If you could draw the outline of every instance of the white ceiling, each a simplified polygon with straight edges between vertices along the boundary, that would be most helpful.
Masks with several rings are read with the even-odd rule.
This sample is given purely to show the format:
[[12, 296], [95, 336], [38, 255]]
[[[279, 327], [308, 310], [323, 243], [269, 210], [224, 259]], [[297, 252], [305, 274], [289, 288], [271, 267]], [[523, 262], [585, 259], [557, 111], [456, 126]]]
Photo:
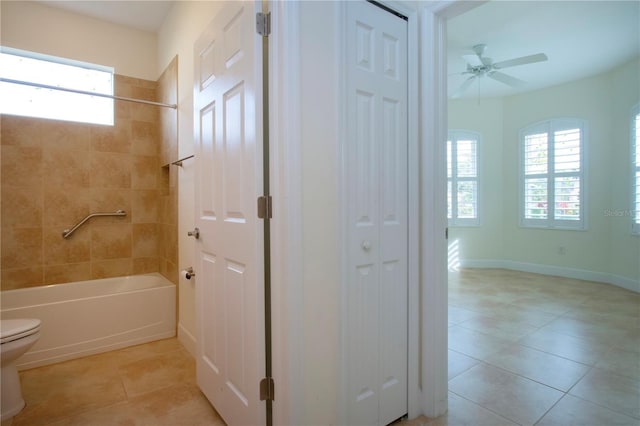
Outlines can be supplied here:
[[[462, 55], [473, 53], [471, 47], [482, 42], [487, 45], [484, 56], [490, 57], [495, 62], [538, 53], [546, 53], [548, 61], [509, 68], [500, 71], [527, 82], [526, 86], [515, 89], [485, 77], [480, 80], [480, 92], [476, 80], [461, 97], [476, 97], [505, 96], [555, 85], [608, 71], [640, 55], [640, 2], [636, 0], [616, 1], [607, 0], [593, 1], [515, 1], [493, 0], [479, 6], [464, 14], [450, 20], [448, 24], [448, 55], [449, 93], [454, 93], [469, 76], [458, 74], [467, 68]], [[43, 0], [41, 3], [146, 31], [156, 32], [175, 1], [73, 1]]]
[[76, 0], [70, 1], [48, 0], [43, 0], [39, 2], [48, 6], [59, 8], [83, 15], [89, 16], [110, 22], [145, 31], [150, 32], [157, 32], [164, 20], [174, 1], [163, 0], [157, 1], [151, 0], [137, 1], [123, 0], [80, 1]]
[[[469, 75], [451, 75], [466, 70], [466, 63], [461, 55], [472, 54], [471, 47], [482, 42], [488, 46], [483, 56], [492, 58], [494, 62], [539, 53], [546, 53], [548, 61], [509, 68], [500, 71], [526, 81], [527, 85], [520, 89], [515, 89], [486, 77], [480, 78], [480, 96], [504, 96], [555, 85], [608, 71], [640, 55], [640, 1], [504, 1], [494, 0], [477, 7], [466, 13], [448, 21], [448, 52], [449, 94], [455, 92]], [[478, 84], [476, 80], [462, 97], [478, 97]]]

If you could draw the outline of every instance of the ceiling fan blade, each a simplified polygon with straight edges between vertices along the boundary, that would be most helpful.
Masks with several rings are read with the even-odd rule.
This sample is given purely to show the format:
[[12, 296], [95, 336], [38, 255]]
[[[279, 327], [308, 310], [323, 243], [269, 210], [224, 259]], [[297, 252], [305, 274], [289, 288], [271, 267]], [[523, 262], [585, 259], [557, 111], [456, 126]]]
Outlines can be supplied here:
[[522, 80], [516, 78], [500, 72], [495, 71], [487, 74], [489, 78], [490, 78], [508, 85], [512, 87], [521, 87], [527, 84]]
[[538, 54], [530, 55], [499, 62], [493, 64], [493, 69], [501, 69], [521, 65], [533, 63], [540, 62], [548, 60], [548, 57], [543, 52]]
[[483, 66], [483, 64], [479, 56], [478, 56], [474, 54], [467, 54], [469, 55], [464, 55], [462, 56], [467, 63], [468, 64], [473, 67]]
[[468, 88], [473, 82], [473, 81], [476, 77], [477, 76], [473, 75], [463, 82], [463, 83], [451, 96], [451, 98], [457, 98], [461, 96]]

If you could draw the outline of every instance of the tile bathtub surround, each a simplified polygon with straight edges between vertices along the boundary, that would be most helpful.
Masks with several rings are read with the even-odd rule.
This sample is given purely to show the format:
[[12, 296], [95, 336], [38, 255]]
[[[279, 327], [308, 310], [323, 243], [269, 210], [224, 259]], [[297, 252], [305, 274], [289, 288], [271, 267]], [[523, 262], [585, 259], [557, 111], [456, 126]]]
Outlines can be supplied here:
[[9, 422], [3, 422], [1, 426], [76, 425], [114, 425], [118, 424], [137, 425], [224, 425], [222, 420], [200, 391], [195, 381], [195, 361], [174, 338], [132, 347], [20, 372], [23, 393], [26, 403], [26, 408]]
[[[160, 186], [163, 182], [160, 160], [161, 128], [159, 107], [115, 101], [115, 126], [105, 126], [4, 115], [0, 116], [0, 137], [2, 153], [1, 278], [2, 290], [115, 276], [160, 271], [161, 263], [160, 248]], [[117, 95], [156, 101], [159, 83], [116, 75], [115, 88]], [[62, 230], [70, 227], [92, 212], [126, 210], [127, 217], [102, 217], [92, 219], [66, 240], [61, 237]]]
[[423, 417], [404, 423], [410, 426], [497, 425], [547, 425], [566, 426], [640, 425], [640, 295], [611, 285], [513, 271], [468, 269], [449, 275], [449, 412], [436, 420]]

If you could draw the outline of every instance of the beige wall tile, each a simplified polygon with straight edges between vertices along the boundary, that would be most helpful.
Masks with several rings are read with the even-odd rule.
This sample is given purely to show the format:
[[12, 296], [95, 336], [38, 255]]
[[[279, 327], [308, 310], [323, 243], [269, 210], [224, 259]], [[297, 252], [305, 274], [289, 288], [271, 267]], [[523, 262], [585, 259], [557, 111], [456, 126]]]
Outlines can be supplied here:
[[157, 257], [158, 253], [158, 224], [154, 223], [148, 224], [132, 224], [132, 255], [134, 258], [147, 257]]
[[89, 262], [91, 258], [90, 245], [91, 231], [85, 227], [78, 228], [68, 239], [63, 239], [60, 227], [44, 228], [44, 265], [54, 265], [76, 263]]
[[130, 155], [117, 153], [93, 152], [91, 156], [91, 188], [112, 188], [127, 189], [131, 188], [131, 173], [132, 163]]
[[[177, 139], [166, 135], [177, 130], [177, 111], [122, 101], [115, 101], [115, 126], [107, 126], [10, 116], [0, 116], [0, 138], [2, 145], [2, 228], [1, 232], [3, 288], [38, 285], [55, 281], [87, 278], [87, 263], [92, 278], [160, 271], [160, 244], [163, 239], [175, 243], [177, 237], [161, 237], [159, 223], [159, 188], [162, 181], [158, 155], [163, 137], [177, 152]], [[157, 82], [115, 75], [115, 90], [117, 95], [141, 98], [156, 101], [159, 95]], [[61, 233], [91, 213], [116, 211], [120, 209], [126, 210], [127, 216], [92, 218], [68, 239], [63, 239]], [[163, 97], [176, 97], [175, 76], [178, 67], [175, 62], [163, 76]], [[172, 258], [165, 261], [165, 270], [177, 274], [175, 250], [163, 250]], [[165, 222], [171, 221], [177, 206], [169, 207], [166, 199], [164, 209]], [[168, 167], [164, 190], [167, 198], [171, 193]], [[65, 272], [65, 265], [76, 265], [73, 272]], [[168, 123], [160, 126], [161, 115]]]
[[132, 190], [132, 223], [158, 223], [158, 208], [159, 198], [156, 190]]
[[132, 121], [132, 153], [142, 155], [157, 155], [159, 152], [159, 145], [158, 141], [159, 135], [159, 131], [157, 123], [142, 121]]
[[90, 213], [90, 190], [87, 188], [77, 188], [71, 189], [63, 187], [53, 186], [46, 186], [44, 190], [44, 226], [56, 226], [61, 228], [60, 230], [70, 228], [85, 217]]
[[13, 268], [9, 269], [3, 267], [0, 282], [0, 288], [2, 291], [16, 289], [25, 288], [43, 285], [43, 267], [40, 265], [36, 266], [21, 268]]
[[0, 115], [0, 138], [2, 145], [13, 145], [27, 147], [41, 147], [44, 134], [41, 129], [44, 120], [36, 119], [25, 117], [6, 115]]
[[87, 280], [91, 279], [91, 268], [89, 262], [80, 263], [59, 265], [44, 266], [44, 285], [66, 283]]
[[43, 155], [41, 147], [2, 145], [2, 152], [1, 169], [2, 187], [13, 186], [25, 188], [41, 187], [43, 182]]
[[2, 186], [2, 228], [37, 228], [42, 226], [43, 222], [43, 192], [41, 187], [24, 188], [7, 186]]
[[115, 189], [93, 188], [91, 191], [91, 197], [90, 208], [91, 212], [114, 212], [118, 210], [123, 210], [128, 214], [125, 216], [103, 217], [95, 218], [99, 221], [98, 225], [130, 223], [132, 220], [132, 191], [128, 189]]
[[2, 260], [1, 264], [3, 269], [27, 268], [37, 266], [42, 264], [43, 256], [43, 249], [42, 228], [16, 228], [10, 227], [6, 228], [2, 228], [3, 235], [1, 247], [2, 247]]
[[51, 146], [46, 146], [43, 150], [43, 171], [45, 178], [45, 185], [68, 188], [88, 188], [90, 184], [90, 176], [91, 172], [90, 155], [90, 151], [82, 151], [62, 149]]
[[77, 151], [86, 151], [90, 150], [90, 130], [89, 126], [83, 123], [77, 123], [65, 121], [51, 120], [42, 120], [41, 128], [43, 133], [42, 138], [43, 147], [52, 146], [61, 149]]
[[133, 156], [132, 179], [132, 189], [157, 189], [158, 163], [158, 156], [144, 156], [137, 155]]
[[151, 122], [157, 123], [159, 118], [158, 106], [147, 105], [145, 104], [131, 104], [130, 111], [130, 117], [134, 120], [138, 121]]
[[135, 258], [135, 256], [132, 260], [132, 274], [142, 274], [155, 272], [159, 271], [159, 257], [143, 258]]
[[131, 150], [131, 131], [128, 120], [122, 119], [119, 126], [92, 126], [90, 130], [91, 136], [91, 147], [93, 151], [123, 153], [129, 153]]
[[129, 257], [125, 259], [117, 259], [98, 261], [93, 261], [91, 264], [91, 279], [96, 279], [116, 277], [130, 275], [132, 274], [132, 261]]
[[131, 258], [131, 235], [132, 229], [130, 224], [123, 224], [121, 225], [114, 225], [94, 226], [91, 230], [91, 251], [92, 261], [97, 260], [112, 259]]

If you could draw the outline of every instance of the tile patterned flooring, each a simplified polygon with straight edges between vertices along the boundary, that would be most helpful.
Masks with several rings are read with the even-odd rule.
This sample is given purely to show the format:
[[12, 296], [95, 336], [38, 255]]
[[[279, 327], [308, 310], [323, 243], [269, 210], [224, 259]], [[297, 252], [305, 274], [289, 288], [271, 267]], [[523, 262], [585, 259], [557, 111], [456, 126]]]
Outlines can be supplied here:
[[173, 338], [24, 371], [20, 373], [26, 407], [10, 421], [2, 422], [2, 426], [36, 426], [43, 425], [66, 426], [109, 426], [113, 425], [132, 426], [225, 425], [200, 391], [195, 381], [195, 361], [177, 340]]
[[[450, 274], [449, 292], [449, 412], [436, 420], [423, 417], [402, 423], [408, 426], [591, 425], [640, 425], [640, 295], [605, 284], [502, 270], [468, 270]], [[10, 422], [3, 422], [2, 426], [45, 425], [224, 425], [196, 386], [194, 361], [175, 338], [25, 371], [21, 375], [27, 407]]]
[[406, 423], [411, 426], [479, 425], [580, 425], [585, 426], [640, 425], [640, 294], [605, 284], [512, 271], [470, 269], [449, 274], [449, 412], [438, 419], [419, 418]]

